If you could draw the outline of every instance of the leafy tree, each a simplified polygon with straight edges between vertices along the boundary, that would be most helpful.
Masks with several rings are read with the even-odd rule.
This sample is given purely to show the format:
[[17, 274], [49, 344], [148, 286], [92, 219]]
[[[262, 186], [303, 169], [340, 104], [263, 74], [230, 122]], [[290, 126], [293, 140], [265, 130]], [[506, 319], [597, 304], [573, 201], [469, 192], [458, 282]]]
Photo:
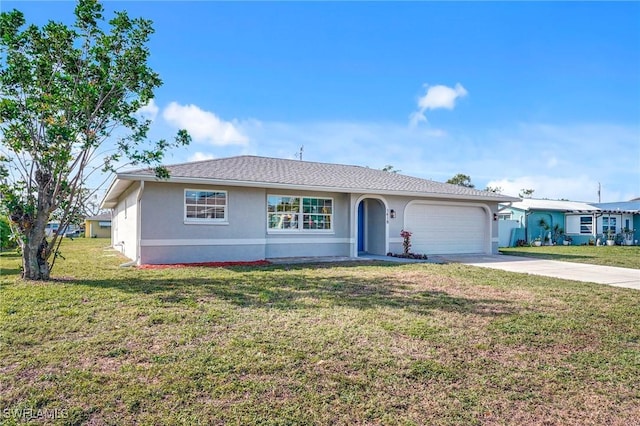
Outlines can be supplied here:
[[471, 183], [471, 179], [470, 176], [460, 173], [459, 173], [454, 176], [445, 182], [447, 183], [461, 186], [470, 188], [474, 188], [476, 186], [475, 185]]
[[184, 130], [179, 131], [174, 141], [147, 142], [146, 136], [151, 122], [136, 112], [153, 98], [154, 90], [162, 84], [160, 78], [147, 64], [150, 53], [147, 47], [148, 38], [153, 32], [151, 21], [140, 18], [132, 19], [124, 12], [117, 12], [109, 22], [105, 22], [102, 5], [96, 0], [79, 0], [75, 8], [75, 23], [71, 26], [51, 21], [41, 27], [26, 24], [23, 13], [17, 10], [0, 13], [0, 129], [4, 156], [0, 169], [2, 205], [20, 236], [23, 260], [23, 278], [43, 281], [49, 278], [61, 239], [55, 234], [49, 242], [45, 234], [45, 227], [54, 211], [60, 221], [60, 233], [78, 212], [88, 177], [94, 170], [114, 171], [115, 164], [126, 160], [133, 164], [144, 164], [154, 167], [158, 177], [168, 177], [167, 170], [159, 165], [165, 151], [171, 147], [189, 143], [190, 137]]
[[14, 247], [15, 247], [12, 237], [13, 233], [11, 229], [9, 219], [4, 215], [0, 215], [0, 250], [8, 249]]
[[82, 201], [79, 207], [79, 215], [83, 218], [88, 217], [95, 216], [101, 213], [106, 213], [107, 211], [100, 209], [100, 200], [96, 191], [91, 189], [83, 188]]
[[522, 198], [531, 198], [533, 194], [536, 191], [533, 189], [521, 189], [519, 193], [519, 197]]
[[397, 173], [401, 172], [401, 170], [395, 169], [396, 168], [392, 165], [386, 165], [380, 170], [387, 172]]
[[497, 187], [487, 186], [485, 189], [485, 191], [496, 193], [502, 193], [503, 189], [502, 187]]

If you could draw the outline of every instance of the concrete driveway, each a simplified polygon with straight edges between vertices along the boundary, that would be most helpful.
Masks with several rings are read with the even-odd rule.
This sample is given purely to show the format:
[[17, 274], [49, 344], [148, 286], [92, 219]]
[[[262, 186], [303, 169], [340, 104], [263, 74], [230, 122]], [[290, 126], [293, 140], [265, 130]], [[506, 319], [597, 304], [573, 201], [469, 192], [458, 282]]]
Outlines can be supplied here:
[[456, 262], [474, 266], [552, 277], [578, 281], [597, 283], [640, 290], [640, 270], [616, 267], [585, 264], [507, 255], [445, 255], [436, 257], [448, 262]]

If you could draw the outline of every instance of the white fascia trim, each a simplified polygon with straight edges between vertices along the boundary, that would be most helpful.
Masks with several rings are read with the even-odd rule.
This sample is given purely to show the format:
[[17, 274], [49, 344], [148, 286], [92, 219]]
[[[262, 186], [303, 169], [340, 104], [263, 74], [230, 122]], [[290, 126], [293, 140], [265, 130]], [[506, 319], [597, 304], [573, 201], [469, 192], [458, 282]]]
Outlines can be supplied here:
[[[182, 177], [172, 177], [168, 179], [159, 179], [154, 176], [129, 174], [118, 174], [118, 179], [129, 180], [142, 180], [158, 182], [209, 185], [266, 188], [273, 188], [305, 191], [310, 192], [325, 192], [367, 194], [372, 193], [372, 189], [314, 186], [312, 185], [297, 185], [293, 184], [247, 181]], [[519, 198], [507, 196], [497, 196], [479, 197], [456, 194], [423, 192], [380, 190], [373, 192], [378, 195], [390, 195], [416, 197], [436, 198], [445, 200], [448, 199], [492, 202], [501, 202], [520, 201]]]
[[282, 244], [350, 244], [354, 242], [349, 238], [287, 238], [261, 239], [256, 239], [146, 239], [141, 241], [141, 246], [149, 247], [170, 246], [224, 246]]
[[498, 213], [499, 213], [507, 209], [511, 209], [512, 207], [513, 202], [508, 202], [506, 203], [500, 203], [498, 206]]
[[131, 179], [123, 180], [116, 177], [111, 183], [101, 202], [100, 208], [104, 209], [109, 208], [114, 209], [118, 202], [118, 197], [128, 189], [134, 182], [139, 181], [143, 181], [147, 179]]

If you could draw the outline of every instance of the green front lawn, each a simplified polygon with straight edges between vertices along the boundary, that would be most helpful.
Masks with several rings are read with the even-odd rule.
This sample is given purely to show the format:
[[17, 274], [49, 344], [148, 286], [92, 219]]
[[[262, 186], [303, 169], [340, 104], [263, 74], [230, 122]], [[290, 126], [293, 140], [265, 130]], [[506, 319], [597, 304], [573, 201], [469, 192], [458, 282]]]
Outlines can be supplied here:
[[600, 265], [622, 267], [636, 269], [640, 269], [640, 246], [566, 246], [559, 245], [555, 246], [500, 248], [501, 253], [511, 255], [524, 256], [555, 260]]
[[452, 264], [344, 264], [148, 270], [118, 268], [124, 259], [104, 247], [105, 241], [79, 239], [65, 242], [56, 281], [44, 283], [23, 282], [17, 277], [19, 259], [10, 253], [0, 255], [0, 424], [13, 424], [28, 420], [54, 424], [298, 424], [471, 425], [500, 424], [629, 425], [640, 419], [640, 291], [560, 280]]

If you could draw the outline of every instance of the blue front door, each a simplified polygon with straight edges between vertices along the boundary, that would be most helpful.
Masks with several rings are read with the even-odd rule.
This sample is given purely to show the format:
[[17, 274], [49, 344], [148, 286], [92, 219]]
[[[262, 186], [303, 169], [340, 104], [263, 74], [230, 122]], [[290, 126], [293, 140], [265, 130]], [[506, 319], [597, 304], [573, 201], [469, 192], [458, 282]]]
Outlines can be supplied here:
[[364, 252], [364, 233], [365, 229], [364, 222], [364, 201], [361, 201], [358, 206], [357, 225], [358, 239], [357, 244], [357, 248], [358, 252]]

